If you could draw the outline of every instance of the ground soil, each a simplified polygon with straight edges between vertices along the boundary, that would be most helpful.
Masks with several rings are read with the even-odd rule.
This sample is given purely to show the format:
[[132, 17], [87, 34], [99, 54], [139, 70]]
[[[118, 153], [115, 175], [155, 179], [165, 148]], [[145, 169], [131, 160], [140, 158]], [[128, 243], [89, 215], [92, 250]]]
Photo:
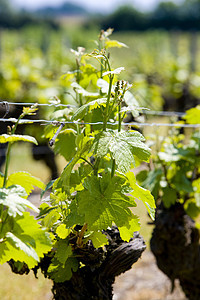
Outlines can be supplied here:
[[171, 291], [171, 284], [167, 276], [165, 275], [158, 269], [153, 255], [150, 251], [146, 250], [142, 255], [142, 258], [133, 266], [131, 270], [121, 275], [116, 279], [114, 287], [114, 296], [113, 300], [185, 300], [187, 299], [181, 289], [177, 280], [175, 283], [175, 288], [172, 294]]

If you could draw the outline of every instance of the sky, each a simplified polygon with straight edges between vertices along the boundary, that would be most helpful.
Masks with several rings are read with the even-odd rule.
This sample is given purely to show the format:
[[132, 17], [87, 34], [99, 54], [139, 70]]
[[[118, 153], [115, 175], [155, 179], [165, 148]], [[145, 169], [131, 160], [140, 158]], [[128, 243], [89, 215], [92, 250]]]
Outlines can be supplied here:
[[[161, 0], [100, 0], [102, 1], [96, 0], [44, 0], [11, 0], [12, 3], [19, 5], [24, 8], [33, 9], [39, 8], [45, 6], [56, 6], [65, 2], [70, 2], [72, 3], [81, 5], [91, 11], [103, 12], [107, 12], [108, 13], [114, 10], [120, 5], [127, 3], [132, 4], [137, 8], [141, 10], [146, 11], [153, 9]], [[171, 0], [176, 3], [180, 3], [184, 0]]]

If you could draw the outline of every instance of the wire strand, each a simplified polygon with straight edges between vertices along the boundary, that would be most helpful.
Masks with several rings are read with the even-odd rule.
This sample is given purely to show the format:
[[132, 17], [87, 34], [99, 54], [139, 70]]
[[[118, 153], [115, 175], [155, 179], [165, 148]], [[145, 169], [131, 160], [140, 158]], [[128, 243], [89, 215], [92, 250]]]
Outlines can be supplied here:
[[45, 103], [29, 102], [14, 102], [4, 101], [0, 101], [0, 105], [8, 105], [25, 106], [32, 106], [32, 105], [52, 107], [52, 106], [57, 107], [66, 107], [68, 108], [75, 107], [77, 106], [69, 104], [53, 103]]
[[[35, 104], [39, 107], [41, 106], [42, 107], [65, 107], [70, 109], [71, 108], [77, 108], [77, 106], [71, 104], [51, 103], [43, 103], [25, 102], [14, 102], [4, 101], [0, 101], [0, 105], [8, 105], [25, 106], [31, 106]], [[142, 113], [148, 115], [168, 116], [177, 116], [181, 117], [186, 114], [184, 112], [168, 111], [158, 111], [146, 110], [142, 110]]]
[[[103, 122], [91, 122], [71, 121], [62, 121], [39, 119], [34, 120], [28, 119], [24, 119], [20, 120], [19, 124], [23, 124], [40, 123], [45, 123], [40, 125], [51, 124], [55, 126], [59, 126], [62, 124], [60, 123], [67, 124], [86, 125], [103, 125]], [[145, 122], [147, 123], [130, 122], [128, 123], [122, 122], [123, 127], [124, 126], [128, 126], [147, 127], [170, 127], [189, 128], [199, 128], [200, 126], [200, 124], [195, 124], [167, 123], [153, 123]], [[17, 121], [17, 119], [13, 118], [6, 119], [0, 118], [0, 122], [9, 122], [16, 123]], [[108, 125], [112, 125], [113, 126], [118, 125], [118, 122], [107, 122]]]

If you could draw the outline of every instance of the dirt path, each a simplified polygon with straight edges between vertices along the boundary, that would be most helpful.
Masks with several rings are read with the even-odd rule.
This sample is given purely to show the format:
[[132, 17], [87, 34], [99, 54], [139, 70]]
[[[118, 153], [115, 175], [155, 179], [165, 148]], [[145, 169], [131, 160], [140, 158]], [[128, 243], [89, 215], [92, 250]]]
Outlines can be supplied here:
[[186, 299], [180, 287], [178, 282], [175, 282], [175, 288], [173, 293], [170, 292], [171, 288], [171, 284], [169, 280], [157, 267], [154, 257], [151, 252], [146, 250], [143, 254], [141, 259], [133, 266], [133, 268], [117, 278], [114, 287], [114, 296], [113, 300], [186, 300]]

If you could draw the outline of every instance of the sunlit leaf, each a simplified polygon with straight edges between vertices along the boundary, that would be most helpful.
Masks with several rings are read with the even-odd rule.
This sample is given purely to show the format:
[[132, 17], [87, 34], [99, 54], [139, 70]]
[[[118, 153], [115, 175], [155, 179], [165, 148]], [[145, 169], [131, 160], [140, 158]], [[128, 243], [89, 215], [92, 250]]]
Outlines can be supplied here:
[[38, 144], [35, 138], [31, 136], [25, 135], [13, 135], [3, 134], [1, 135], [0, 136], [0, 143], [14, 142], [21, 141], [29, 142], [33, 143], [37, 145]]

